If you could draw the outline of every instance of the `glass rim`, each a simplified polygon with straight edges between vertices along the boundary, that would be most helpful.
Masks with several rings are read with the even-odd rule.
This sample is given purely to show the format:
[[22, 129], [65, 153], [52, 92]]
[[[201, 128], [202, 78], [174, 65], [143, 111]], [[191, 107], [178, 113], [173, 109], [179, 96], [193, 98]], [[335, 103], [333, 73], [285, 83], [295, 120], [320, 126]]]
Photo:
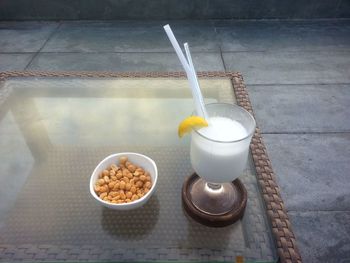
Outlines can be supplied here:
[[[204, 104], [207, 105], [224, 105], [239, 109], [243, 112], [246, 113], [253, 122], [253, 127], [248, 133], [246, 136], [240, 139], [231, 141], [226, 141], [214, 140], [202, 134], [199, 129], [193, 129], [195, 133], [196, 133], [203, 138], [210, 141], [220, 143], [231, 143], [243, 141], [250, 137], [254, 134], [256, 126], [256, 122], [254, 118], [251, 113], [242, 107], [236, 104], [213, 102], [215, 103]], [[195, 114], [195, 110], [192, 114], [193, 115]]]

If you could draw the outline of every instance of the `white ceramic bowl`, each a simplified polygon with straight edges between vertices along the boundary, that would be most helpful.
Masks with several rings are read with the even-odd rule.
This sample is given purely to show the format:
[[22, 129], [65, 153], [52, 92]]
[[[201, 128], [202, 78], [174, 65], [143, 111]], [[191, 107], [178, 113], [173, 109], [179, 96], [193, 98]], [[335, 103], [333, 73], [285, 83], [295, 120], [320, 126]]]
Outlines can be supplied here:
[[[113, 154], [108, 156], [103, 160], [99, 163], [93, 172], [90, 179], [90, 192], [93, 197], [101, 204], [106, 207], [117, 210], [127, 210], [134, 209], [140, 207], [146, 203], [154, 192], [156, 188], [158, 174], [157, 167], [154, 161], [150, 158], [144, 155], [137, 153], [127, 152], [123, 152], [125, 153], [121, 153]], [[141, 167], [145, 170], [149, 172], [152, 179], [152, 186], [149, 192], [141, 198], [130, 203], [116, 204], [111, 203], [101, 200], [97, 195], [94, 190], [94, 185], [98, 178], [101, 172], [112, 164], [117, 164], [121, 156], [126, 156], [130, 162], [136, 165]]]

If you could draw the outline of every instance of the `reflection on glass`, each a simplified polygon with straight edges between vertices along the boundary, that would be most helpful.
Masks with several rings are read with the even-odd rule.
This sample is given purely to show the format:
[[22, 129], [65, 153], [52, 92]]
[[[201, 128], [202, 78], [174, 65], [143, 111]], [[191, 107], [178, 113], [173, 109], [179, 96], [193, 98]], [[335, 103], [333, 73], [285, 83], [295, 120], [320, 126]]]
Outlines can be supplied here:
[[0, 165], [0, 229], [4, 224], [5, 216], [14, 204], [17, 196], [31, 171], [34, 160], [22, 134], [11, 112], [8, 112], [2, 120], [0, 120], [0, 154], [1, 158]]
[[[52, 144], [61, 145], [92, 145], [90, 146], [117, 145], [121, 143], [129, 145], [172, 145], [180, 143], [177, 137], [177, 127], [180, 122], [182, 117], [187, 115], [193, 110], [193, 102], [191, 98], [120, 98], [68, 98], [64, 100], [56, 98], [36, 98], [34, 101], [49, 137]], [[214, 99], [208, 99], [209, 103], [215, 101]]]
[[[80, 248], [84, 246], [95, 247], [100, 252], [108, 245], [124, 253], [130, 248], [134, 248], [132, 256], [142, 254], [145, 250], [173, 248], [175, 254], [188, 253], [195, 261], [203, 258], [195, 251], [199, 248], [216, 250], [213, 260], [221, 261], [243, 252], [251, 258], [269, 260], [274, 258], [273, 247], [259, 201], [255, 201], [254, 212], [249, 206], [244, 222], [224, 229], [209, 229], [190, 220], [183, 213], [181, 202], [181, 188], [184, 177], [192, 173], [189, 150], [190, 138], [177, 139], [177, 124], [186, 116], [190, 115], [194, 107], [187, 80], [171, 79], [61, 79], [57, 78], [29, 79], [7, 80], [5, 85], [11, 85], [11, 103], [0, 104], [0, 223], [0, 244], [31, 244], [35, 246], [46, 244], [59, 248], [64, 245]], [[122, 215], [104, 210], [91, 197], [88, 190], [88, 184], [91, 173], [101, 159], [115, 151], [134, 151], [144, 153], [156, 161], [160, 173], [155, 199], [139, 211]], [[201, 85], [207, 103], [234, 101], [231, 83], [228, 79], [202, 79]], [[250, 171], [245, 184], [251, 191], [250, 197], [258, 200], [255, 177]], [[253, 238], [256, 231], [265, 242], [261, 245]]]

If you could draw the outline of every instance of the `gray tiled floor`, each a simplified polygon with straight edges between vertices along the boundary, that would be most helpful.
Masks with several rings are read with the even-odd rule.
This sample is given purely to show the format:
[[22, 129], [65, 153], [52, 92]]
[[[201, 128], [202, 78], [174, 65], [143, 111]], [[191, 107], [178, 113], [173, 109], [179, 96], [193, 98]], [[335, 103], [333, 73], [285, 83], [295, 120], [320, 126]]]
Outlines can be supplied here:
[[32, 59], [34, 55], [34, 53], [10, 54], [1, 54], [0, 52], [0, 71], [13, 70], [23, 70], [29, 63]]
[[350, 100], [350, 84], [338, 85], [334, 84], [328, 85], [319, 85], [313, 84], [311, 85], [249, 85], [248, 89], [250, 97], [255, 109], [255, 115], [261, 129], [265, 133], [283, 133], [332, 132], [350, 132], [350, 119], [348, 121]]
[[[44, 52], [99, 52], [97, 51], [109, 52], [172, 52], [173, 50], [162, 27], [166, 22], [157, 21], [157, 22], [130, 23], [122, 22], [99, 22], [95, 23], [87, 22], [83, 23], [69, 22], [63, 23], [52, 38], [48, 42], [43, 49]], [[172, 25], [179, 41], [186, 41], [190, 43], [191, 51], [219, 51], [219, 46], [216, 37], [214, 29], [211, 22], [198, 22], [194, 23], [172, 22]]]
[[246, 84], [303, 84], [346, 83], [350, 83], [350, 51], [338, 51], [331, 47], [328, 51], [310, 52], [305, 51], [291, 52], [288, 51], [284, 52], [279, 51], [255, 52], [222, 53], [227, 70], [238, 71], [245, 73]]
[[341, 133], [337, 134], [265, 134], [264, 137], [271, 161], [279, 183], [284, 200], [288, 209], [295, 211], [314, 211], [323, 210], [330, 211], [334, 210], [341, 211], [345, 211], [349, 210], [350, 204], [350, 183], [349, 176], [350, 164], [349, 160], [350, 156], [350, 133]]
[[276, 21], [246, 22], [247, 21], [235, 22], [222, 22], [220, 21], [215, 23], [220, 41], [222, 52], [243, 51], [316, 51], [329, 50], [333, 48], [337, 50], [349, 50], [350, 32], [350, 28], [347, 21], [337, 21], [329, 21], [320, 26], [319, 22], [291, 21], [286, 21], [282, 23], [276, 23]]
[[[304, 262], [348, 262], [350, 258], [350, 231], [348, 222], [350, 217], [350, 165], [350, 90], [350, 20], [325, 20], [321, 21], [170, 21], [178, 40], [189, 42], [197, 70], [238, 70], [244, 74], [256, 114], [257, 121], [263, 132], [269, 154], [291, 218]], [[182, 70], [180, 65], [161, 27], [166, 21], [78, 22], [53, 23], [39, 22], [20, 22], [16, 23], [0, 22], [0, 70], [26, 69], [37, 70], [97, 70], [120, 71], [159, 71]]]
[[289, 213], [291, 221], [298, 236], [298, 243], [302, 253], [304, 263], [348, 263], [350, 258], [350, 212], [348, 211], [341, 212], [335, 211], [336, 212], [322, 211], [312, 211], [308, 212], [291, 212]]
[[27, 22], [23, 23], [7, 22], [0, 22], [0, 52], [36, 52], [41, 48], [58, 25], [58, 23], [48, 22]]
[[[34, 70], [84, 70], [91, 71], [95, 70], [110, 71], [181, 71], [182, 69], [181, 65], [177, 58], [176, 54], [172, 53], [152, 53], [146, 52], [148, 53], [40, 53], [32, 62], [27, 69]], [[192, 56], [198, 70], [207, 71], [211, 70], [216, 71], [224, 70], [224, 68], [220, 53], [198, 53], [194, 52]]]

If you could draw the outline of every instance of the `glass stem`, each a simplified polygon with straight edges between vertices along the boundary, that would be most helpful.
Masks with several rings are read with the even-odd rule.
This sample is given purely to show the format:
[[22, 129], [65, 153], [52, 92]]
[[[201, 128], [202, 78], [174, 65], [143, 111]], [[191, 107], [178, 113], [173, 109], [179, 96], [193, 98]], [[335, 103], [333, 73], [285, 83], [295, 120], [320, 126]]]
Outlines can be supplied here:
[[216, 191], [221, 189], [222, 185], [220, 184], [215, 183], [211, 183], [207, 182], [207, 185], [211, 190]]

